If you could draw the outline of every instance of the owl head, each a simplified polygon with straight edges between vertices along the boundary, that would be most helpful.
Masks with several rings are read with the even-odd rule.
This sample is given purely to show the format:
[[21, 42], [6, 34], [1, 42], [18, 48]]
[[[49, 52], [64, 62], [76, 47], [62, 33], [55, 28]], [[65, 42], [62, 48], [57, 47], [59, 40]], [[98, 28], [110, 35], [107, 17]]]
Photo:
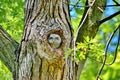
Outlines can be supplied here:
[[48, 42], [51, 47], [51, 48], [56, 49], [60, 47], [62, 40], [61, 42], [61, 38], [60, 35], [56, 34], [50, 34], [48, 38]]

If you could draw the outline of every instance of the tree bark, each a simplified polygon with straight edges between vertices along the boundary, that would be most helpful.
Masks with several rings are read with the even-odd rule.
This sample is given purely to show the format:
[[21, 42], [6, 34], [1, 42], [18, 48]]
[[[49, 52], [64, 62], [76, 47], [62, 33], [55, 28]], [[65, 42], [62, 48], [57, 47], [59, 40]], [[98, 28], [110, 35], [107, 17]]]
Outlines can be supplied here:
[[18, 62], [17, 64], [17, 60], [16, 62], [17, 56], [16, 58], [17, 54], [15, 54], [16, 50], [17, 46], [18, 48], [18, 43], [3, 29], [1, 25], [0, 28], [0, 60], [6, 65], [10, 72], [11, 70], [12, 73], [14, 78], [16, 78], [18, 68], [17, 70], [17, 68]]
[[[23, 37], [21, 44], [21, 47], [19, 59], [19, 76], [18, 80], [73, 80], [73, 72], [72, 61], [70, 57], [66, 59], [64, 57], [64, 51], [65, 53], [67, 49], [71, 47], [72, 36], [71, 27], [70, 21], [68, 0], [30, 0], [32, 1], [26, 0], [25, 11], [25, 29]], [[48, 38], [51, 34], [55, 34], [59, 35], [62, 41], [59, 47], [60, 48], [54, 49], [52, 48], [48, 42]]]

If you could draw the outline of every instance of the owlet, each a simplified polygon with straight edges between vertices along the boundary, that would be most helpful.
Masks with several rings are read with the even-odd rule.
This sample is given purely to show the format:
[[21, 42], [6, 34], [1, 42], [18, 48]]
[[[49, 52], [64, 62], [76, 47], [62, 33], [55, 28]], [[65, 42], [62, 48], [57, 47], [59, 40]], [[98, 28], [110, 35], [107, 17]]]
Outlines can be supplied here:
[[48, 41], [51, 47], [51, 48], [56, 49], [60, 47], [61, 43], [61, 37], [57, 34], [50, 34], [49, 38], [48, 36]]

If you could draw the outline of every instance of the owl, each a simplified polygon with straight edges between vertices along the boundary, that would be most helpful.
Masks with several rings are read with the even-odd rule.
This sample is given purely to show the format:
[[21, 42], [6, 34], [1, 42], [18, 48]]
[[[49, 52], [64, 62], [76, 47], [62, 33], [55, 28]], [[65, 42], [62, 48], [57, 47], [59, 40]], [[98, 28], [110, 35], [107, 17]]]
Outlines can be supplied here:
[[56, 49], [60, 47], [61, 43], [61, 39], [60, 35], [56, 34], [50, 34], [48, 38], [48, 42], [51, 47], [51, 48]]

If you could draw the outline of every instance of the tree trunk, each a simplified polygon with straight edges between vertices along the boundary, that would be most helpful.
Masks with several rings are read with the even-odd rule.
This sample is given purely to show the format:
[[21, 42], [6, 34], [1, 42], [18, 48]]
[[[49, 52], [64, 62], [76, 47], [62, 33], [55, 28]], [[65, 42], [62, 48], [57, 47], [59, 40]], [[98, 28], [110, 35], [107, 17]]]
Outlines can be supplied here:
[[[69, 9], [68, 10], [69, 6], [65, 3], [70, 3], [66, 0], [35, 0], [37, 1], [31, 0], [32, 1], [26, 0], [25, 11], [25, 29], [23, 37], [21, 44], [19, 60], [19, 75], [18, 80], [73, 80], [73, 76], [72, 63], [71, 58], [65, 59], [64, 57], [64, 53], [67, 49], [71, 47], [72, 35], [70, 22]], [[54, 35], [54, 36], [56, 39], [55, 35], [57, 35], [60, 37], [61, 41], [60, 43], [55, 43], [60, 46], [58, 48], [54, 43], [50, 43], [49, 40], [50, 35]], [[55, 41], [59, 42], [59, 40], [57, 40]], [[56, 40], [54, 39], [53, 39], [53, 41]], [[54, 46], [54, 47], [52, 46], [53, 44]]]

